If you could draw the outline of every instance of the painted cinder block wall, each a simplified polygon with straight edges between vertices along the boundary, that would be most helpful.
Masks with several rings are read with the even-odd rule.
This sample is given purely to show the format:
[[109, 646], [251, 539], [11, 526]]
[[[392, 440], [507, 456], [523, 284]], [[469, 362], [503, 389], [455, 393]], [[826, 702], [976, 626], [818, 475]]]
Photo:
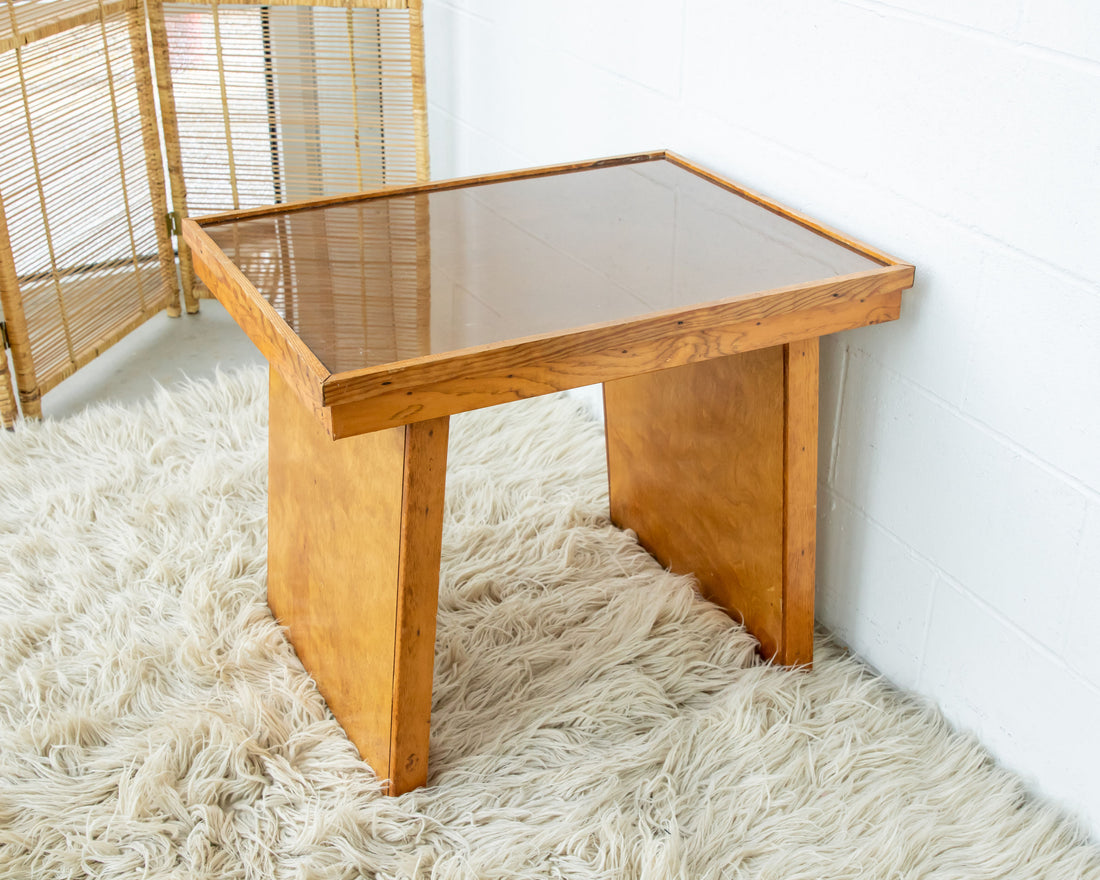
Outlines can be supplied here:
[[1100, 6], [1091, 0], [772, 0], [626, 0], [537, 2], [508, 0], [427, 0], [426, 25], [433, 176], [442, 177], [668, 147], [917, 265], [917, 280], [896, 324], [850, 332], [822, 342], [818, 618], [888, 678], [937, 702], [958, 726], [975, 732], [1001, 760], [1100, 834], [1100, 252]]

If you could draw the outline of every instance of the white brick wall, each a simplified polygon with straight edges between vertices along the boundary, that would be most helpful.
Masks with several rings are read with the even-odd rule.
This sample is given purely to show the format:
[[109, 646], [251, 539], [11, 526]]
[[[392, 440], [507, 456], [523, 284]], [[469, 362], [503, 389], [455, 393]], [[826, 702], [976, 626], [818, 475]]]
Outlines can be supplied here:
[[956, 723], [979, 734], [1004, 762], [1100, 832], [1100, 390], [1100, 6], [1092, 0], [772, 0], [606, 0], [600, 3], [493, 0], [427, 0], [427, 34], [433, 173], [441, 177], [668, 146], [917, 265], [917, 281], [896, 324], [843, 334], [823, 343], [818, 591], [819, 618], [892, 680], [936, 700]]

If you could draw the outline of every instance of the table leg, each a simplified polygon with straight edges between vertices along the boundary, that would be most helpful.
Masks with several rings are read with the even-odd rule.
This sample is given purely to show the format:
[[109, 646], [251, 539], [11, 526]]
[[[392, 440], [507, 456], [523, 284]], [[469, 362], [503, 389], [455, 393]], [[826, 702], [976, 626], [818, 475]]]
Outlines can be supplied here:
[[642, 545], [672, 571], [696, 574], [704, 594], [744, 623], [760, 641], [763, 655], [785, 665], [811, 665], [813, 648], [817, 432], [818, 342], [816, 338], [604, 383], [611, 517], [617, 525], [635, 530]]
[[270, 372], [268, 602], [332, 711], [362, 755], [380, 777], [391, 779], [390, 794], [399, 794], [424, 784], [427, 776], [432, 677], [448, 430], [448, 417], [334, 441], [274, 369]]

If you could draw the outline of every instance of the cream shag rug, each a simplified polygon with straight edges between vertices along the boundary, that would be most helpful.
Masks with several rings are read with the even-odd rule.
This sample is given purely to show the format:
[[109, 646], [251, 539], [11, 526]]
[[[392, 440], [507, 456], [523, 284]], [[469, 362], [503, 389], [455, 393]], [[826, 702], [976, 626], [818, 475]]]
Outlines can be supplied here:
[[0, 443], [0, 877], [342, 878], [346, 877], [965, 878], [1100, 877], [1100, 852], [1052, 809], [1029, 800], [1019, 783], [932, 711], [905, 699], [834, 647], [822, 642], [812, 675], [757, 665], [750, 637], [694, 594], [690, 581], [664, 572], [607, 520], [601, 430], [570, 398], [544, 398], [453, 419], [433, 707], [431, 787], [397, 798], [383, 797], [282, 637], [265, 604], [266, 374], [254, 370], [162, 392], [141, 408], [98, 408], [57, 423], [23, 426]]

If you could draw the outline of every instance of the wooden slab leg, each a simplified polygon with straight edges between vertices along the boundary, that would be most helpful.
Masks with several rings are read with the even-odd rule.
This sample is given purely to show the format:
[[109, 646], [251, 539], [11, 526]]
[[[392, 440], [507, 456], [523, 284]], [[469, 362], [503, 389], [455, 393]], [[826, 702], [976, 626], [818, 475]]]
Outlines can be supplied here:
[[390, 779], [390, 794], [400, 794], [424, 784], [427, 778], [432, 676], [448, 430], [448, 417], [334, 441], [274, 369], [270, 372], [268, 602], [332, 711], [362, 755], [380, 777]]
[[762, 655], [781, 664], [810, 666], [813, 652], [818, 360], [817, 338], [604, 383], [611, 517], [617, 525], [635, 530], [641, 544], [671, 571], [696, 574], [704, 594], [738, 619], [760, 640]]

